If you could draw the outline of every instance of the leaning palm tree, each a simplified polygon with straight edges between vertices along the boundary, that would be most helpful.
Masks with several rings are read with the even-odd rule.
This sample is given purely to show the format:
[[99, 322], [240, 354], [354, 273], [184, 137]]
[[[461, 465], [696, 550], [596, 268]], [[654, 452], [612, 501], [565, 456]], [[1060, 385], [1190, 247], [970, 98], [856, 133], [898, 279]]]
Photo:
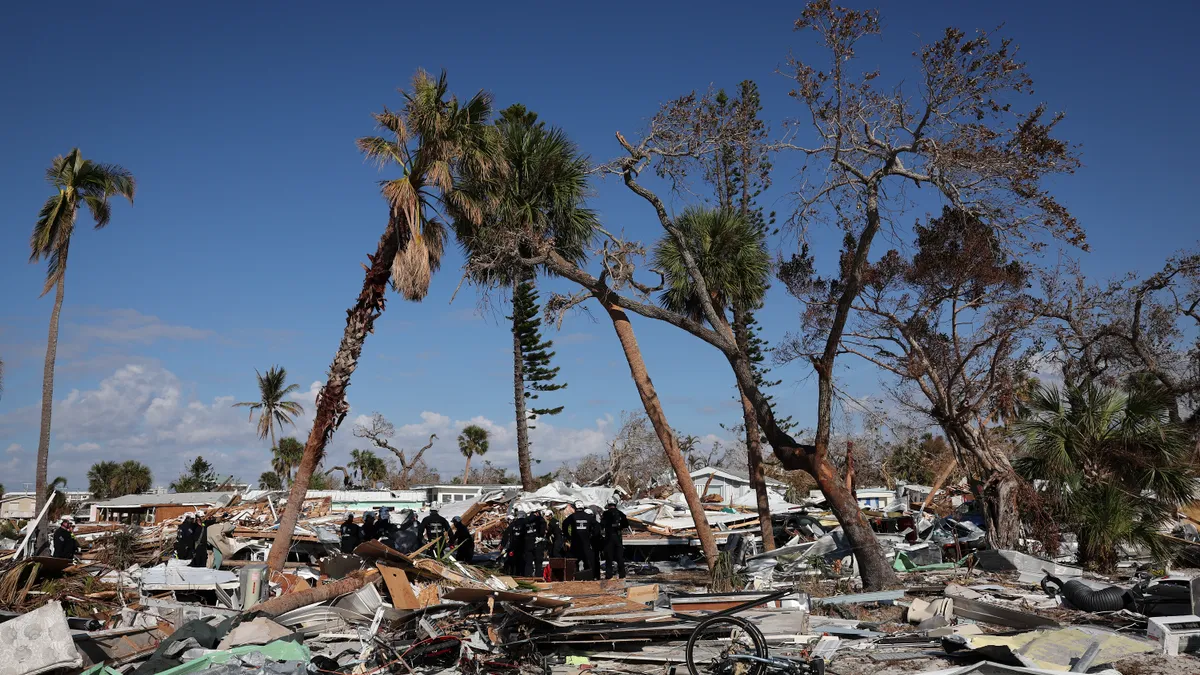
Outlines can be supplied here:
[[[537, 243], [549, 243], [559, 255], [576, 264], [582, 264], [586, 257], [585, 248], [594, 236], [598, 222], [594, 211], [586, 207], [588, 160], [560, 128], [549, 128], [522, 105], [516, 104], [504, 109], [496, 125], [500, 133], [503, 159], [510, 169], [502, 180], [491, 181], [468, 174], [464, 176], [464, 189], [487, 192], [492, 199], [480, 223], [469, 217], [455, 218], [454, 228], [459, 241], [468, 257], [493, 259], [498, 251], [506, 249], [528, 257]], [[498, 264], [474, 266], [473, 280], [483, 286], [511, 287], [514, 300], [512, 323], [514, 368], [514, 398], [519, 466], [523, 488], [530, 492], [536, 487], [531, 465], [529, 434], [530, 415], [526, 408], [525, 356], [521, 336], [523, 319], [515, 306], [520, 287], [533, 285], [537, 270], [514, 264], [505, 264], [501, 259]]]
[[1036, 388], [1027, 402], [1024, 416], [1014, 425], [1024, 454], [1014, 462], [1014, 468], [1028, 480], [1045, 480], [1045, 489], [1052, 492], [1065, 525], [1078, 535], [1080, 563], [1109, 573], [1116, 568], [1118, 546], [1139, 545], [1161, 559], [1167, 552], [1158, 531], [1168, 519], [1173, 519], [1179, 506], [1193, 501], [1196, 469], [1189, 460], [1194, 447], [1183, 425], [1170, 419], [1171, 400], [1158, 386], [1136, 381], [1126, 393], [1089, 383], [1064, 389]]
[[51, 315], [44, 368], [41, 419], [35, 483], [36, 507], [39, 512], [45, 501], [47, 470], [50, 438], [54, 372], [58, 338], [59, 321], [65, 290], [65, 276], [69, 249], [80, 204], [88, 209], [98, 230], [109, 224], [111, 216], [110, 196], [125, 196], [132, 204], [135, 191], [135, 180], [129, 171], [117, 165], [101, 164], [83, 159], [77, 147], [66, 155], [54, 158], [46, 173], [46, 180], [58, 191], [43, 204], [30, 241], [31, 261], [47, 259], [47, 274], [42, 296], [55, 287], [55, 299]]
[[457, 439], [460, 451], [466, 459], [462, 482], [465, 485], [469, 483], [469, 471], [472, 457], [485, 455], [489, 447], [488, 432], [483, 427], [476, 425], [465, 426]]
[[275, 445], [276, 428], [281, 430], [285, 424], [294, 426], [293, 415], [303, 414], [303, 407], [299, 402], [285, 400], [286, 396], [300, 389], [296, 383], [287, 384], [286, 369], [274, 365], [267, 370], [265, 375], [256, 371], [257, 384], [260, 391], [260, 399], [256, 401], [238, 402], [232, 407], [247, 407], [250, 411], [249, 419], [253, 419], [254, 413], [258, 411], [257, 431], [261, 439], [270, 438], [271, 444]]
[[350, 409], [345, 395], [366, 339], [384, 308], [388, 280], [407, 299], [417, 301], [426, 296], [432, 273], [439, 268], [446, 228], [433, 209], [437, 205], [478, 220], [482, 210], [469, 194], [456, 188], [452, 172], [466, 170], [485, 178], [506, 168], [497, 158], [499, 145], [495, 131], [488, 123], [492, 97], [481, 91], [463, 103], [449, 96], [445, 72], [435, 79], [419, 70], [399, 112], [386, 109], [374, 116], [380, 128], [390, 135], [361, 138], [357, 144], [367, 157], [383, 166], [395, 163], [402, 175], [381, 182], [381, 190], [388, 207], [388, 220], [374, 254], [370, 255], [362, 289], [347, 315], [343, 337], [328, 372], [328, 379], [318, 395], [314, 421], [267, 564], [279, 571], [285, 562], [306, 486], [324, 454], [325, 446]]
[[[746, 349], [753, 339], [748, 314], [762, 305], [768, 284], [770, 258], [763, 229], [750, 222], [744, 215], [733, 209], [689, 208], [676, 219], [676, 223], [695, 259], [712, 298], [714, 308], [724, 316], [727, 311], [732, 313], [731, 329], [739, 346]], [[663, 306], [698, 322], [704, 321], [704, 314], [675, 238], [668, 234], [658, 242], [654, 252], [654, 265], [663, 275], [666, 287], [659, 299]], [[739, 391], [743, 411], [750, 481], [755, 491], [764, 549], [774, 549], [773, 527], [761, 452], [761, 435], [756, 414], [748, 398]]]

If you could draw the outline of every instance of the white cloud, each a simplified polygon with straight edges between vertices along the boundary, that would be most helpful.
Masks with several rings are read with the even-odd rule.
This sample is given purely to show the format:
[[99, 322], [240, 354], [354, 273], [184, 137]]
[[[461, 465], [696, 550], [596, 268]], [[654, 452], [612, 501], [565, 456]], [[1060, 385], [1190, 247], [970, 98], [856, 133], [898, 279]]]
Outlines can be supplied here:
[[17, 443], [11, 443], [5, 450], [6, 454], [16, 454], [22, 452], [23, 449], [21, 445]]
[[134, 309], [93, 309], [82, 312], [83, 317], [90, 318], [99, 317], [98, 321], [70, 325], [70, 329], [75, 336], [109, 342], [149, 344], [158, 340], [198, 340], [214, 336], [213, 331], [166, 323], [156, 316], [143, 314]]
[[[133, 459], [149, 464], [158, 485], [165, 485], [181, 472], [184, 463], [199, 454], [212, 461], [219, 473], [232, 473], [247, 481], [254, 481], [260, 472], [269, 470], [270, 454], [267, 441], [260, 440], [244, 409], [231, 407], [237, 398], [226, 395], [203, 399], [193, 395], [194, 384], [181, 381], [175, 374], [159, 365], [136, 363], [119, 367], [91, 389], [73, 389], [55, 403], [52, 462], [60, 462], [58, 472], [75, 482], [81, 481], [91, 463], [103, 459], [117, 461]], [[463, 461], [455, 440], [463, 427], [475, 423], [490, 431], [490, 450], [484, 458], [500, 467], [517, 468], [515, 423], [509, 420], [497, 421], [481, 416], [461, 420], [436, 411], [423, 411], [413, 418], [385, 412], [397, 427], [393, 445], [413, 451], [425, 445], [433, 433], [439, 437], [424, 457], [447, 476], [460, 473]], [[549, 418], [538, 419], [530, 433], [534, 458], [542, 461], [535, 469], [541, 474], [586, 454], [605, 451], [614, 429], [611, 415], [580, 428], [561, 426]], [[352, 433], [354, 423], [370, 419], [367, 415], [351, 413], [327, 447], [324, 467], [346, 464], [351, 447], [365, 447]], [[311, 428], [319, 382], [313, 382], [306, 391], [294, 392], [292, 398], [305, 404], [305, 410], [284, 433], [303, 439]], [[32, 408], [24, 413], [0, 415], [0, 430], [36, 434], [36, 417]], [[6, 464], [16, 472], [33, 474], [28, 460], [20, 461], [21, 446], [14, 442], [6, 452], [14, 459]]]
[[[451, 421], [450, 416], [430, 411], [424, 411], [420, 414], [421, 422], [398, 425], [393, 444], [402, 448], [415, 450], [427, 444], [430, 434], [437, 434], [438, 438], [425, 456], [426, 462], [444, 472], [461, 471], [462, 456], [457, 447], [457, 436], [466, 425], [474, 424], [487, 429], [489, 436], [489, 450], [482, 458], [497, 466], [513, 469], [517, 468], [517, 458], [515, 421], [500, 423], [483, 416]], [[541, 473], [588, 454], [606, 451], [609, 438], [613, 433], [613, 417], [606, 416], [595, 421], [593, 427], [577, 428], [558, 426], [542, 418], [534, 422], [530, 437], [533, 458], [542, 461], [537, 470]]]

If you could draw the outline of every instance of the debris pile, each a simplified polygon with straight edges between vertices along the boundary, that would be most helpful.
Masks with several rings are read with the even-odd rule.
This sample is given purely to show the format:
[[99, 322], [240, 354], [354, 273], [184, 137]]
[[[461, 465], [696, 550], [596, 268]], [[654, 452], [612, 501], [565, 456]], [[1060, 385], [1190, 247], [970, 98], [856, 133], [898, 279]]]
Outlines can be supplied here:
[[[787, 542], [772, 552], [755, 552], [758, 515], [735, 505], [712, 503], [706, 514], [731, 554], [735, 592], [714, 593], [706, 571], [666, 553], [696, 549], [690, 515], [674, 495], [632, 499], [611, 488], [554, 484], [532, 493], [501, 489], [474, 500], [434, 505], [418, 514], [393, 514], [382, 507], [367, 520], [335, 510], [330, 498], [307, 500], [285, 569], [271, 573], [262, 561], [276, 537], [281, 506], [275, 494], [245, 494], [207, 511], [138, 527], [104, 522], [80, 525], [73, 534], [81, 546], [75, 560], [32, 555], [24, 548], [0, 563], [0, 673], [162, 674], [447, 673], [668, 673], [686, 667], [694, 675], [758, 675], [781, 670], [793, 675], [923, 673], [1200, 672], [1200, 572], [1103, 579], [1060, 562], [1006, 550], [980, 550], [983, 538], [969, 521], [888, 508], [869, 514], [904, 586], [861, 593], [849, 545], [816, 504], [781, 504], [775, 519]], [[596, 564], [556, 552], [550, 531], [577, 512], [603, 511], [615, 497], [625, 518], [621, 538], [632, 553], [629, 578], [597, 578]], [[542, 523], [537, 539], [545, 564], [515, 569], [505, 555], [528, 523]], [[220, 557], [179, 546], [180, 537], [202, 527], [194, 542], [222, 537]], [[412, 541], [395, 533], [416, 526]]]

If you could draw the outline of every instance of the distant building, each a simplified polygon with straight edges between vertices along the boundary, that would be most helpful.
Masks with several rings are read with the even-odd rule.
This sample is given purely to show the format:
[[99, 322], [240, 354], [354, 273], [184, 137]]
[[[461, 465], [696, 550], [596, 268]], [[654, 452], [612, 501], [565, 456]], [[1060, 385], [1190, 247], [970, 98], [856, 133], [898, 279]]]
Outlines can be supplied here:
[[[35, 511], [36, 493], [32, 491], [6, 492], [0, 500], [0, 519], [31, 519], [37, 516]], [[73, 512], [92, 499], [92, 493], [88, 491], [70, 491], [64, 493], [71, 511]]]
[[211, 508], [228, 504], [235, 492], [196, 492], [192, 493], [144, 494], [129, 495], [91, 504], [91, 520], [121, 522], [131, 524], [149, 524], [175, 518], [189, 512], [204, 511]]
[[449, 503], [457, 501], [467, 501], [479, 498], [485, 493], [500, 490], [521, 490], [520, 484], [498, 485], [494, 484], [486, 485], [439, 484], [435, 485], [417, 485], [414, 489], [424, 491], [425, 495], [425, 501], [430, 504], [437, 503]]
[[418, 510], [423, 507], [426, 494], [425, 490], [307, 490], [305, 500], [329, 497], [331, 501], [331, 512], [361, 512], [386, 507], [396, 510], [409, 509]]
[[[701, 497], [714, 494], [719, 495], [722, 503], [729, 504], [734, 503], [753, 493], [754, 489], [748, 477], [713, 467], [707, 467], [691, 472], [691, 477]], [[773, 494], [779, 499], [785, 498], [788, 487], [786, 483], [767, 477], [765, 481], [768, 492]]]
[[[884, 487], [876, 487], [874, 488], [859, 488], [854, 490], [860, 509], [880, 510], [897, 500], [897, 491]], [[823, 493], [818, 489], [812, 489], [810, 493], [810, 500], [817, 502], [821, 502], [825, 500]]]

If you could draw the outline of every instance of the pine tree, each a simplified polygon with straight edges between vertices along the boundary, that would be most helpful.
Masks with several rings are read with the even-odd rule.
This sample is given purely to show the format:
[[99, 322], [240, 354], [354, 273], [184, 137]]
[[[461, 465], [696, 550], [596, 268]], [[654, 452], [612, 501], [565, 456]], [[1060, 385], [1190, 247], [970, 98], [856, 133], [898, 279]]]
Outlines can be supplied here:
[[523, 362], [523, 373], [526, 389], [524, 396], [530, 403], [527, 414], [530, 421], [544, 415], [558, 415], [565, 407], [541, 408], [532, 407], [532, 402], [538, 399], [540, 393], [551, 392], [565, 388], [567, 384], [555, 382], [560, 368], [550, 366], [555, 353], [550, 350], [554, 342], [548, 340], [542, 341], [540, 311], [538, 303], [538, 294], [532, 282], [523, 280], [517, 287], [513, 301], [518, 335], [520, 340]]

